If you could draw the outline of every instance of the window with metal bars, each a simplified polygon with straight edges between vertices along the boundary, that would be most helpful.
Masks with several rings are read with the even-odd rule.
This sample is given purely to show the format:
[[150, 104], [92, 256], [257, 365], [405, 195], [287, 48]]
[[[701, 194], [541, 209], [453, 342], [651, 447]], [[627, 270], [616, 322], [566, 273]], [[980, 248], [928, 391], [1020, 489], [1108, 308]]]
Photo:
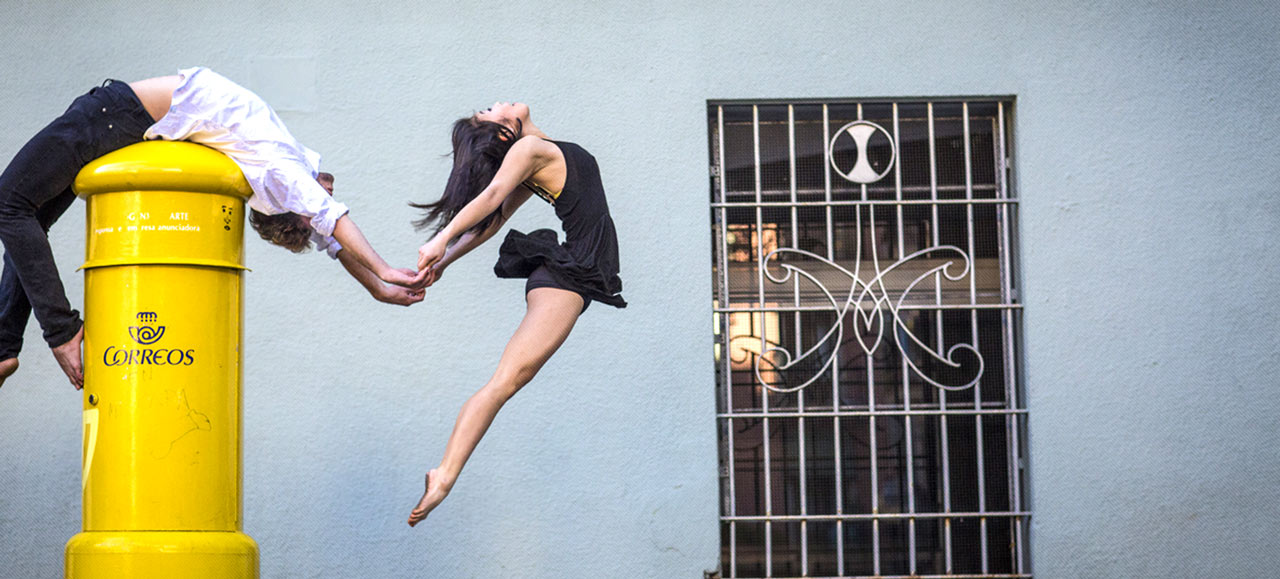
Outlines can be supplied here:
[[723, 577], [1030, 577], [1027, 543], [1025, 411], [1019, 377], [1018, 341], [1021, 309], [1016, 286], [1016, 199], [1009, 181], [1011, 98], [709, 102], [717, 423], [720, 443], [722, 570]]

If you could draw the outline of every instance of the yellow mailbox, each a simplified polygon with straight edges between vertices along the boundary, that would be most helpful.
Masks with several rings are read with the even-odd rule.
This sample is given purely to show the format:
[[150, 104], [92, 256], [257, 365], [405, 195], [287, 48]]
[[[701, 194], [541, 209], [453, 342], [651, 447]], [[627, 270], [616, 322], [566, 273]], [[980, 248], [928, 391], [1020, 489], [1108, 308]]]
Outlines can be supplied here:
[[130, 146], [97, 159], [79, 172], [73, 188], [87, 203], [85, 280], [83, 530], [66, 544], [67, 578], [257, 578], [258, 545], [242, 531], [241, 345], [244, 203], [252, 192], [236, 164], [223, 154], [193, 143], [153, 141]]

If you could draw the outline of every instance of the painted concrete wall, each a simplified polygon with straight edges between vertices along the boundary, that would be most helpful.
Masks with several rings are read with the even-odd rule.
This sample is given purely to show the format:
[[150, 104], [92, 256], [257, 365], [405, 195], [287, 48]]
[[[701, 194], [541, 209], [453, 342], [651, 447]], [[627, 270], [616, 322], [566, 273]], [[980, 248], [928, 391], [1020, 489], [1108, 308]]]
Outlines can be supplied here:
[[[376, 303], [323, 255], [296, 256], [250, 239], [246, 300], [245, 529], [260, 542], [264, 577], [697, 577], [718, 564], [717, 471], [710, 338], [705, 99], [1014, 94], [1025, 329], [1024, 367], [1029, 395], [1034, 568], [1040, 578], [1265, 576], [1279, 565], [1280, 488], [1277, 306], [1280, 161], [1280, 50], [1274, 33], [1280, 10], [1268, 3], [1037, 3], [925, 2], [727, 3], [516, 2], [461, 6], [451, 2], [228, 2], [152, 6], [122, 2], [7, 2], [0, 6], [0, 158], [5, 160], [75, 97], [108, 76], [130, 80], [204, 63], [260, 92], [338, 177], [338, 193], [384, 257], [408, 265], [421, 238], [409, 228], [406, 200], [431, 198], [444, 185], [449, 122], [497, 99], [523, 99], [549, 135], [582, 143], [598, 157], [620, 233], [628, 310], [593, 306], [543, 373], [503, 411], [452, 495], [422, 529], [403, 526], [425, 469], [436, 463], [458, 407], [487, 376], [523, 309], [520, 283], [493, 279], [491, 246], [453, 267], [424, 303], [405, 311]], [[80, 402], [45, 351], [33, 322], [19, 373], [0, 390], [0, 577], [54, 577], [61, 573], [62, 544], [79, 529]], [[77, 203], [50, 234], [70, 293], [79, 302], [83, 206]], [[550, 212], [531, 203], [511, 224], [523, 230], [555, 224]]]

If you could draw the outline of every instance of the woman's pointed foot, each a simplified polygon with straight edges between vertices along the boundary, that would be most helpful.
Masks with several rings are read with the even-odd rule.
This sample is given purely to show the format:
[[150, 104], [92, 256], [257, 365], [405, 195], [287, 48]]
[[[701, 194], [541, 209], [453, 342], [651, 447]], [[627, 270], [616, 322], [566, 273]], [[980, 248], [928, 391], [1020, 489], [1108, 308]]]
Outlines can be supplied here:
[[412, 527], [426, 518], [433, 509], [440, 504], [448, 494], [450, 485], [446, 485], [442, 476], [438, 473], [438, 469], [433, 469], [426, 474], [424, 494], [408, 518], [408, 524]]
[[15, 373], [19, 365], [17, 357], [13, 358], [9, 358], [4, 360], [0, 360], [0, 387], [13, 374]]

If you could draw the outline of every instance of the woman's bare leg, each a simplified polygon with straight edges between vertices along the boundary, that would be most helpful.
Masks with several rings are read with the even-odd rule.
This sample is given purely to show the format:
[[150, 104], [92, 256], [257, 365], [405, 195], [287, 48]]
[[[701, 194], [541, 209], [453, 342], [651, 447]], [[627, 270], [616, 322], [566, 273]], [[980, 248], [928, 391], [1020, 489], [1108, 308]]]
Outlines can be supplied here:
[[493, 377], [462, 406], [439, 466], [427, 473], [425, 493], [409, 517], [408, 523], [412, 526], [424, 519], [449, 493], [461, 470], [503, 404], [532, 379], [543, 365], [565, 340], [582, 310], [584, 300], [574, 292], [553, 288], [536, 288], [527, 293], [527, 313], [505, 349]]

